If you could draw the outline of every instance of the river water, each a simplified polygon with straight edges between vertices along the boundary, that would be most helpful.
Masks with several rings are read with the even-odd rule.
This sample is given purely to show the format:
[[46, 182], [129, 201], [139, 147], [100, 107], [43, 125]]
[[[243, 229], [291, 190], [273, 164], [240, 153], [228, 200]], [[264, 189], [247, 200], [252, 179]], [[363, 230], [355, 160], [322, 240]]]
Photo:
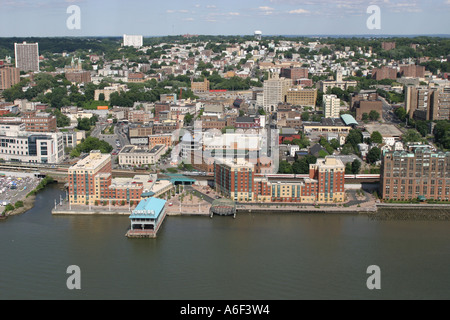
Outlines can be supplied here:
[[[156, 239], [134, 240], [124, 237], [129, 225], [129, 217], [65, 216], [51, 216], [54, 200], [64, 193], [55, 186], [51, 186], [37, 195], [35, 207], [26, 213], [0, 222], [0, 299], [87, 299], [206, 300], [283, 300], [316, 299], [450, 299], [450, 222], [434, 221], [374, 221], [363, 215], [340, 214], [238, 214], [236, 218], [228, 217], [167, 217]], [[67, 267], [77, 265], [81, 272], [81, 290], [68, 290], [66, 283], [68, 278]], [[369, 290], [366, 284], [368, 277], [367, 268], [372, 265], [380, 266], [381, 290]]]

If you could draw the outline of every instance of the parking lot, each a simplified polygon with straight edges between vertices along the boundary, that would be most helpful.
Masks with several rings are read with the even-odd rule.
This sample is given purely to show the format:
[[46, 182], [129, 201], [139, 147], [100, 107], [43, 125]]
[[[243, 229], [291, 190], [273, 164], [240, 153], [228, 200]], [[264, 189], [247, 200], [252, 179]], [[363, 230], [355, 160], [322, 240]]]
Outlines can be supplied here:
[[26, 197], [27, 194], [36, 188], [40, 181], [40, 180], [32, 174], [0, 172], [0, 213], [4, 211], [5, 206], [9, 203], [13, 205], [18, 201], [23, 201]]

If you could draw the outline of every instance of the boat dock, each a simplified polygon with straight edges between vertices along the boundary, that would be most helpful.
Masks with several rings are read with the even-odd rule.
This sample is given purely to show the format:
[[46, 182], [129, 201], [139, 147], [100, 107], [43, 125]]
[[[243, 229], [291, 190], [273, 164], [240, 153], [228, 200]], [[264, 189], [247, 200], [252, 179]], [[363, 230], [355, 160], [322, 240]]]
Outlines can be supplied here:
[[166, 216], [166, 201], [160, 199], [152, 198], [142, 200], [130, 216], [131, 224], [130, 228], [126, 234], [126, 237], [131, 238], [156, 238], [158, 232]]

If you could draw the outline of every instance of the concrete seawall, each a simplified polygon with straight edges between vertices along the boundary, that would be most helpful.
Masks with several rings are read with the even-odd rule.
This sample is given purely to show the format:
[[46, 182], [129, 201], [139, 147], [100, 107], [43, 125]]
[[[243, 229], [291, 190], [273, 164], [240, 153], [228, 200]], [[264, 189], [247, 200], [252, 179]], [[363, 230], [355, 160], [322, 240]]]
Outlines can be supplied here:
[[413, 204], [393, 203], [378, 203], [377, 206], [380, 209], [405, 209], [405, 207], [411, 209], [423, 209], [427, 210], [434, 209], [444, 209], [450, 210], [450, 205], [448, 204], [425, 204], [427, 203], [419, 204]]

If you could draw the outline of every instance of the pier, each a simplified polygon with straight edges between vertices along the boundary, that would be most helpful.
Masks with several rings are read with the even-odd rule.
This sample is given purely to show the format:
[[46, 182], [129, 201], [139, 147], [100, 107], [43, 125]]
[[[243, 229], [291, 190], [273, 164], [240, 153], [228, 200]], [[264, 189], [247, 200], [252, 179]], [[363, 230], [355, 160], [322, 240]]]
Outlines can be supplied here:
[[156, 238], [158, 232], [166, 216], [166, 211], [165, 209], [166, 201], [161, 199], [153, 198], [142, 200], [130, 216], [131, 224], [130, 230], [126, 233], [126, 237], [131, 238]]

